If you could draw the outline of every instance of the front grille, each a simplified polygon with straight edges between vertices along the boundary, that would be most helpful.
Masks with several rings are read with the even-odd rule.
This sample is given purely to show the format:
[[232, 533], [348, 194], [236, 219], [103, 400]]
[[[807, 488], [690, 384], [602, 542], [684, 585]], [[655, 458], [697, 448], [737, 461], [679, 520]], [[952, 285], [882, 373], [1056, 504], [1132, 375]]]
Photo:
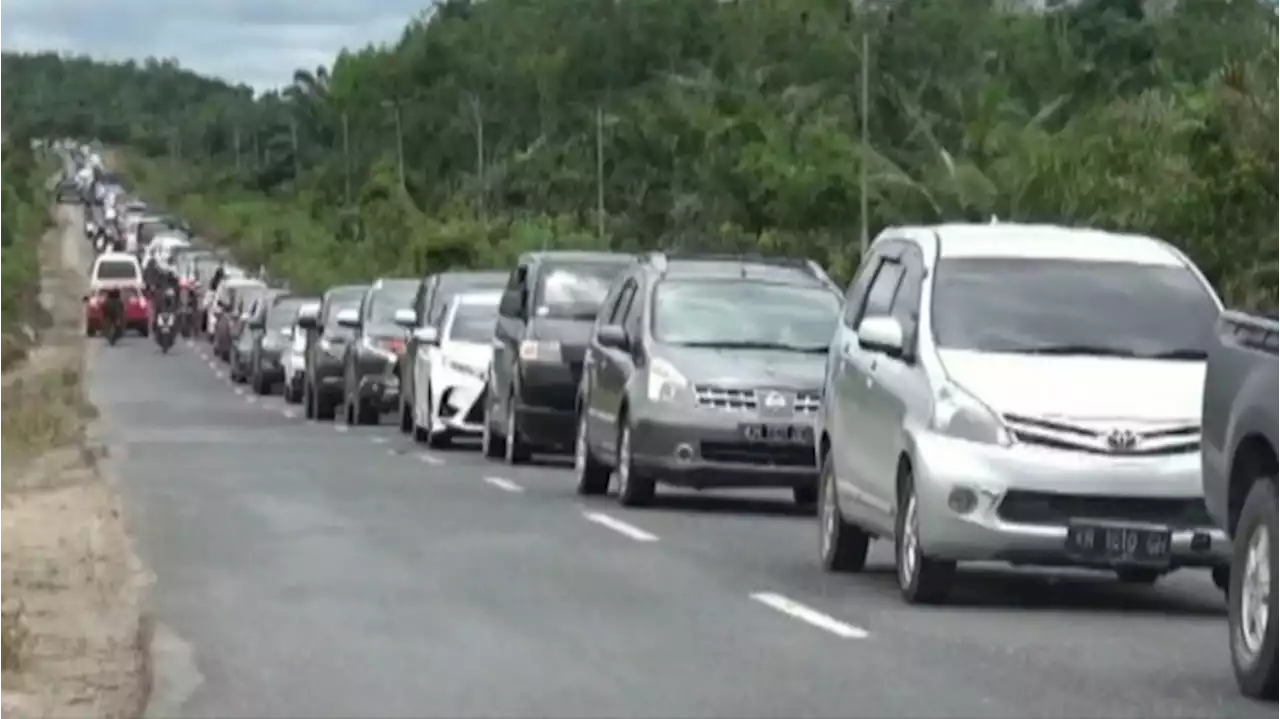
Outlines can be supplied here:
[[700, 443], [700, 454], [706, 461], [733, 463], [763, 466], [798, 467], [816, 467], [816, 459], [812, 445], [788, 445], [758, 442], [737, 442], [705, 441]]
[[1016, 523], [1061, 526], [1071, 519], [1111, 520], [1166, 524], [1174, 528], [1201, 528], [1213, 525], [1202, 499], [1181, 498], [1115, 497], [1108, 496], [1062, 494], [1019, 490], [1009, 490], [996, 511], [1002, 520]]
[[1108, 437], [1117, 430], [1110, 427], [1101, 428], [1092, 423], [1088, 425], [1055, 419], [1045, 419], [1006, 413], [1003, 418], [1017, 441], [1025, 444], [1062, 450], [1114, 456], [1163, 456], [1198, 452], [1200, 447], [1200, 426], [1185, 424], [1155, 428], [1128, 430], [1134, 441], [1132, 446], [1121, 447], [1111, 446]]
[[698, 407], [731, 411], [755, 411], [758, 406], [758, 397], [755, 389], [739, 389], [723, 388], [707, 385], [699, 385], [694, 388]]
[[802, 413], [811, 414], [820, 412], [822, 396], [821, 392], [802, 392], [797, 394], [795, 405], [797, 413]]

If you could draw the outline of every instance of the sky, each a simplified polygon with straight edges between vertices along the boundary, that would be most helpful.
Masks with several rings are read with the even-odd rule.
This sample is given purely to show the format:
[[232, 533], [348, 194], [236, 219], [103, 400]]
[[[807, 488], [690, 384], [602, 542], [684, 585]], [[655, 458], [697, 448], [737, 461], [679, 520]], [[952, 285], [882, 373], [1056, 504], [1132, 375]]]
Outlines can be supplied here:
[[88, 55], [101, 60], [143, 59], [148, 56], [174, 59], [187, 69], [265, 90], [290, 83], [295, 69], [330, 65], [340, 49], [397, 40], [409, 20], [430, 6], [428, 0], [5, 0], [0, 5], [0, 48], [6, 51], [54, 51]]

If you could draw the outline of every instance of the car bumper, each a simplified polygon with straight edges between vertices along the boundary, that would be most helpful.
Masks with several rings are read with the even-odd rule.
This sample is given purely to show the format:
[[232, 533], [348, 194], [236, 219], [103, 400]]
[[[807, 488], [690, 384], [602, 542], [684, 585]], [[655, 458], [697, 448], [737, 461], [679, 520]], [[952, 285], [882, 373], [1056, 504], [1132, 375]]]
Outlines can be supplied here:
[[771, 426], [786, 425], [792, 428], [794, 439], [785, 442], [749, 440], [744, 434], [743, 424], [761, 423], [757, 418], [735, 413], [651, 404], [637, 411], [632, 419], [632, 457], [636, 467], [660, 477], [668, 483], [698, 488], [764, 487], [816, 487], [818, 472], [813, 447], [814, 419], [809, 415], [800, 415], [784, 420], [768, 420]]
[[431, 404], [434, 414], [432, 419], [436, 427], [447, 431], [452, 434], [469, 435], [480, 435], [483, 430], [483, 404], [486, 399], [487, 379], [464, 374], [438, 366], [433, 371]]
[[333, 357], [325, 355], [311, 368], [310, 382], [316, 387], [317, 391], [331, 397], [342, 397], [344, 389], [344, 382], [343, 371], [340, 357]]
[[396, 374], [388, 372], [380, 374], [361, 376], [357, 389], [358, 394], [362, 400], [378, 408], [383, 413], [388, 412], [398, 407], [399, 399], [399, 379]]
[[524, 362], [519, 367], [519, 394], [516, 411], [524, 438], [539, 446], [567, 449], [572, 447], [576, 428], [576, 394], [581, 372], [580, 366], [558, 363]]
[[278, 352], [264, 351], [260, 354], [259, 361], [259, 371], [264, 378], [270, 381], [281, 381], [285, 379], [285, 367]]
[[[914, 470], [920, 517], [919, 535], [922, 548], [934, 557], [963, 561], [996, 560], [1038, 565], [1109, 567], [1131, 564], [1124, 559], [1084, 559], [1067, 549], [1068, 523], [1097, 521], [1170, 529], [1170, 567], [1226, 565], [1230, 559], [1230, 544], [1225, 534], [1214, 525], [1203, 506], [1198, 453], [1128, 458], [1105, 456], [1022, 445], [1006, 448], [969, 442], [926, 432], [916, 437]], [[958, 511], [967, 504], [959, 498], [967, 492], [977, 499], [967, 511]]]

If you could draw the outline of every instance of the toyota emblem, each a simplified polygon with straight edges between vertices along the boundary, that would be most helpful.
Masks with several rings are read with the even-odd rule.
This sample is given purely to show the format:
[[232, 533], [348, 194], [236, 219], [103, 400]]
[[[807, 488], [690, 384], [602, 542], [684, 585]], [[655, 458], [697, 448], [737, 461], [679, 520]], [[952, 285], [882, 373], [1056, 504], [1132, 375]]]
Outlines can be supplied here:
[[779, 409], [787, 406], [787, 397], [780, 392], [774, 391], [766, 395], [764, 404], [766, 408], [773, 409]]
[[1119, 452], [1125, 452], [1133, 450], [1136, 446], [1138, 442], [1138, 438], [1137, 434], [1130, 430], [1117, 429], [1111, 431], [1105, 436], [1106, 444], [1112, 451]]

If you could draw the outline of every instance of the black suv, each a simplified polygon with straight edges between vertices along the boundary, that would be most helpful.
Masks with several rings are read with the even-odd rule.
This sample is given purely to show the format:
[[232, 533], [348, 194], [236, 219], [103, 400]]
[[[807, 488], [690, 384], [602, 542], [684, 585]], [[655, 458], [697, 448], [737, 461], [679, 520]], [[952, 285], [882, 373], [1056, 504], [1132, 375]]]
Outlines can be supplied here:
[[573, 445], [575, 414], [575, 397], [582, 370], [582, 359], [597, 313], [616, 277], [639, 260], [636, 255], [598, 252], [548, 251], [523, 255], [510, 275], [500, 302], [484, 416], [483, 451], [489, 459], [504, 456], [509, 464], [527, 461], [533, 449], [568, 449]]
[[735, 487], [790, 487], [798, 504], [811, 505], [817, 500], [818, 472], [814, 448], [814, 422], [819, 412], [828, 349], [840, 317], [841, 294], [823, 270], [813, 261], [752, 256], [668, 256], [657, 252], [622, 276], [611, 289], [594, 327], [577, 396], [575, 467], [579, 494], [605, 494], [612, 475], [617, 477], [619, 502], [628, 506], [651, 502], [657, 481], [699, 489]]
[[347, 309], [339, 313], [338, 322], [353, 332], [352, 339], [347, 345], [343, 361], [342, 387], [345, 419], [350, 424], [378, 424], [382, 414], [396, 409], [399, 404], [399, 386], [395, 363], [405, 345], [405, 329], [395, 322], [397, 311], [410, 308], [420, 281], [416, 279], [377, 279], [366, 291], [357, 309]]
[[293, 341], [294, 324], [302, 307], [317, 300], [315, 298], [282, 293], [273, 297], [269, 305], [255, 317], [250, 326], [253, 333], [253, 340], [248, 352], [248, 361], [246, 371], [249, 383], [255, 393], [261, 395], [269, 394], [276, 384], [284, 381], [284, 369], [281, 361], [282, 353]]
[[337, 318], [341, 310], [359, 307], [368, 285], [345, 285], [331, 288], [322, 296], [319, 309], [315, 316], [300, 316], [299, 323], [307, 330], [303, 396], [305, 417], [312, 419], [333, 419], [337, 407], [343, 400], [343, 364], [346, 348], [354, 333], [349, 329], [338, 324]]
[[440, 273], [429, 275], [422, 280], [412, 306], [412, 323], [404, 325], [409, 331], [404, 349], [397, 360], [397, 368], [400, 384], [400, 430], [407, 433], [413, 430], [414, 364], [419, 345], [412, 330], [430, 325], [439, 329], [450, 300], [461, 292], [479, 290], [499, 290], [505, 287], [509, 273], [505, 271], [461, 271]]

